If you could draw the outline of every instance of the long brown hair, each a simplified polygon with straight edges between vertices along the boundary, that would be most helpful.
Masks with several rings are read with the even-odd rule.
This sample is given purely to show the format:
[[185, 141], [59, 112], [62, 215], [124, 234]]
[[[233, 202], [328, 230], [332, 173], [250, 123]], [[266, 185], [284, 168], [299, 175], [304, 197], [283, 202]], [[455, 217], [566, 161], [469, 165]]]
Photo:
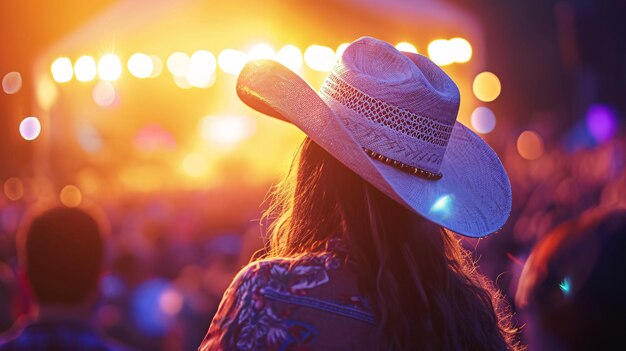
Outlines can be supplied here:
[[510, 315], [490, 281], [478, 273], [467, 251], [463, 249], [455, 235], [420, 217], [383, 194], [335, 159], [307, 137], [299, 151], [287, 176], [273, 191], [270, 207], [264, 216], [263, 223], [269, 223], [267, 257], [295, 257], [316, 251], [331, 237], [340, 236], [348, 243], [351, 266], [356, 274], [363, 292], [369, 299], [379, 318], [379, 341], [381, 349], [392, 350], [493, 350], [518, 349], [513, 340], [515, 331], [510, 326]]

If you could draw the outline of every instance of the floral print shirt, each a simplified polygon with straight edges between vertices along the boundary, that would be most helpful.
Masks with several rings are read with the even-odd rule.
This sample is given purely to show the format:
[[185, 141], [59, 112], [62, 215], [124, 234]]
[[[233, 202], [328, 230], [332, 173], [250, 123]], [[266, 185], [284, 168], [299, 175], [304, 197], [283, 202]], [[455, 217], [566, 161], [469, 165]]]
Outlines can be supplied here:
[[350, 270], [346, 260], [341, 241], [332, 239], [324, 252], [308, 255], [295, 259], [278, 258], [254, 262], [241, 270], [225, 293], [216, 315], [199, 350], [368, 350], [373, 349], [376, 326], [376, 318], [366, 300], [359, 292], [355, 275]]

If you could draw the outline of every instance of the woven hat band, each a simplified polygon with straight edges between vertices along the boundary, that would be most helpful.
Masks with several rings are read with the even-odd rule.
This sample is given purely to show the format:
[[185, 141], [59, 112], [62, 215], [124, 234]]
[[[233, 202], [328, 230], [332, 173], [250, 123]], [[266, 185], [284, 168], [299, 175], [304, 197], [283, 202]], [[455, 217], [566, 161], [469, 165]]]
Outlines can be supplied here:
[[402, 170], [429, 179], [437, 179], [441, 177], [440, 169], [452, 128], [440, 122], [391, 105], [381, 100], [372, 97], [355, 88], [331, 73], [324, 83], [321, 89], [321, 97], [337, 114], [347, 128], [363, 148], [383, 156], [374, 158], [381, 160], [389, 159], [392, 166], [403, 165]]

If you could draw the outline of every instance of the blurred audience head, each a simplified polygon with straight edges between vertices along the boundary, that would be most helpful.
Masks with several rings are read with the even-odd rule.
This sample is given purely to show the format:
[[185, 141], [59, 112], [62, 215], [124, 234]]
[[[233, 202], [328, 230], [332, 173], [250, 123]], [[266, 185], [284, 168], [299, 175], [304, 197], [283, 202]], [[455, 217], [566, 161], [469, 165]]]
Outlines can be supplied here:
[[626, 276], [618, 268], [623, 266], [626, 249], [626, 210], [608, 210], [595, 209], [557, 227], [535, 246], [524, 267], [515, 297], [517, 306], [523, 308], [529, 318], [526, 332], [529, 345], [538, 350], [570, 350], [615, 349], [622, 343], [621, 334], [626, 326]]
[[26, 223], [21, 234], [19, 253], [21, 262], [37, 302], [41, 305], [77, 305], [88, 301], [96, 295], [99, 280], [103, 267], [104, 243], [101, 228], [93, 216], [81, 209], [73, 208], [58, 207], [46, 211], [34, 217]]

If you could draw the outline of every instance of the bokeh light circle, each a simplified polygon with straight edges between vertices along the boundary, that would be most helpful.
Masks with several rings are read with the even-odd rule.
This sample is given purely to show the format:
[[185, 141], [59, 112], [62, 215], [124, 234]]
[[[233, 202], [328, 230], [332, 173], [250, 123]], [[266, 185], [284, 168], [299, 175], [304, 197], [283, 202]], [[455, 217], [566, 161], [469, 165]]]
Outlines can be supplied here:
[[473, 111], [471, 115], [471, 124], [474, 129], [478, 132], [482, 134], [486, 134], [492, 132], [496, 125], [496, 119], [495, 115], [492, 110], [487, 107], [480, 106]]
[[20, 178], [15, 177], [11, 177], [6, 180], [3, 187], [4, 193], [7, 198], [12, 201], [17, 201], [21, 199], [24, 193], [24, 185]]
[[120, 60], [116, 55], [112, 54], [108, 54], [103, 56], [100, 60], [98, 64], [98, 74], [101, 79], [107, 81], [112, 81], [116, 80], [121, 76], [122, 70], [122, 66]]
[[63, 83], [68, 82], [72, 79], [73, 75], [73, 70], [72, 63], [70, 59], [66, 57], [59, 57], [52, 63], [51, 67], [51, 71], [53, 78], [56, 82]]
[[214, 75], [217, 65], [216, 57], [211, 52], [204, 50], [198, 50], [191, 56], [189, 68], [186, 77], [190, 85], [194, 87], [205, 88], [210, 86], [214, 81]]
[[302, 66], [303, 62], [303, 55], [300, 49], [295, 46], [291, 45], [286, 45], [279, 50], [275, 56], [275, 60], [280, 63], [292, 70], [295, 71], [299, 70]]
[[152, 73], [154, 68], [154, 64], [152, 59], [149, 55], [142, 53], [134, 53], [129, 59], [127, 65], [128, 71], [134, 76], [138, 78], [146, 78], [150, 77]]
[[219, 53], [217, 61], [219, 66], [225, 73], [234, 75], [239, 74], [241, 70], [248, 60], [248, 56], [243, 52], [238, 50], [229, 49], [225, 49]]
[[232, 146], [252, 136], [255, 130], [255, 125], [251, 118], [244, 116], [228, 116], [210, 115], [201, 119], [199, 126], [199, 131], [202, 138], [207, 142], [211, 142], [225, 146]]
[[93, 57], [89, 56], [82, 56], [78, 59], [77, 59], [74, 65], [74, 73], [78, 81], [85, 82], [92, 81], [96, 77], [97, 73], [97, 68], [96, 63]]
[[526, 130], [520, 134], [517, 140], [517, 149], [520, 156], [527, 160], [534, 160], [539, 158], [543, 155], [544, 151], [544, 143], [542, 138], [539, 134], [535, 132], [530, 130]]
[[476, 97], [481, 101], [485, 102], [489, 102], [493, 101], [500, 95], [501, 91], [501, 84], [499, 79], [494, 73], [485, 71], [478, 74], [475, 78], [473, 82], [473, 91]]
[[463, 38], [457, 37], [458, 38], [453, 38], [448, 41], [448, 45], [450, 46], [450, 50], [452, 51], [455, 62], [459, 63], [463, 63], [467, 62], [471, 59], [472, 55], [472, 49], [471, 45], [467, 40]]
[[167, 67], [171, 74], [175, 76], [182, 77], [186, 76], [189, 69], [191, 59], [186, 53], [180, 52], [173, 52], [169, 57], [167, 61]]
[[338, 58], [342, 57], [343, 54], [346, 49], [350, 44], [351, 43], [343, 43], [339, 45], [336, 50], [336, 57]]
[[22, 78], [20, 72], [9, 72], [3, 77], [2, 81], [2, 85], [3, 91], [7, 94], [14, 94], [20, 91], [22, 84]]
[[108, 107], [112, 106], [115, 102], [117, 98], [117, 93], [115, 87], [111, 82], [105, 81], [99, 81], [94, 87], [92, 92], [92, 96], [95, 103], [99, 106], [104, 107]]
[[263, 43], [252, 46], [248, 52], [248, 60], [265, 59], [273, 59], [275, 54], [274, 50], [269, 44]]
[[20, 134], [25, 140], [30, 141], [36, 139], [40, 135], [41, 129], [41, 125], [37, 117], [31, 116], [23, 119], [19, 126], [19, 130]]
[[149, 78], [155, 78], [159, 76], [162, 72], [163, 68], [163, 63], [159, 56], [155, 55], [150, 55], [150, 58], [152, 62], [153, 68]]
[[589, 107], [586, 116], [586, 122], [588, 131], [597, 143], [602, 143], [611, 139], [617, 133], [617, 118], [613, 109], [608, 106], [600, 104], [596, 104]]
[[61, 191], [59, 197], [62, 204], [67, 207], [73, 208], [79, 206], [82, 201], [82, 195], [80, 190], [74, 185], [66, 185]]
[[454, 52], [448, 40], [442, 39], [438, 39], [433, 41], [429, 44], [427, 50], [430, 58], [436, 65], [442, 66], [449, 65], [455, 61]]
[[304, 56], [304, 60], [309, 67], [313, 70], [323, 72], [329, 72], [333, 67], [336, 61], [336, 58], [334, 50], [328, 47], [319, 45], [310, 45], [305, 51]]
[[406, 42], [401, 42], [397, 44], [396, 44], [395, 48], [400, 51], [406, 52], [417, 53], [418, 53], [417, 49], [416, 48], [413, 44]]

